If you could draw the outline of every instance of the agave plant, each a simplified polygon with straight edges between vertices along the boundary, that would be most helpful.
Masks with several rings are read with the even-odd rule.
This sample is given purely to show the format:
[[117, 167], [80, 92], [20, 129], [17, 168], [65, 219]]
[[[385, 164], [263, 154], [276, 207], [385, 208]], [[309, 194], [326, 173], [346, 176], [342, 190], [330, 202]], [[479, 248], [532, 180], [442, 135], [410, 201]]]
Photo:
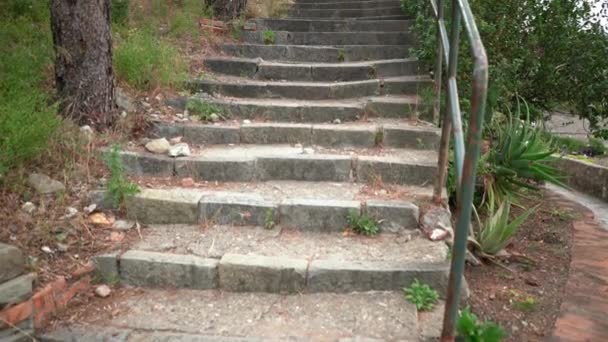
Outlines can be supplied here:
[[538, 205], [528, 209], [511, 221], [509, 221], [511, 205], [511, 201], [508, 197], [499, 202], [498, 208], [495, 208], [495, 201], [491, 192], [487, 207], [487, 219], [483, 225], [476, 212], [478, 227], [477, 231], [474, 230], [475, 238], [471, 240], [482, 256], [491, 256], [496, 254], [505, 248], [522, 223], [528, 218], [531, 213], [538, 208]]
[[520, 111], [519, 106], [516, 115], [509, 115], [508, 120], [500, 125], [496, 125], [496, 138], [492, 147], [482, 158], [484, 165], [480, 171], [484, 184], [484, 201], [489, 197], [488, 193], [492, 193], [494, 198], [500, 203], [507, 197], [516, 198], [522, 195], [521, 189], [537, 189], [536, 184], [543, 182], [548, 182], [565, 187], [561, 180], [557, 169], [549, 165], [550, 158], [557, 150], [551, 143], [545, 139], [542, 128], [534, 126], [530, 121], [528, 112], [525, 120], [520, 120]]

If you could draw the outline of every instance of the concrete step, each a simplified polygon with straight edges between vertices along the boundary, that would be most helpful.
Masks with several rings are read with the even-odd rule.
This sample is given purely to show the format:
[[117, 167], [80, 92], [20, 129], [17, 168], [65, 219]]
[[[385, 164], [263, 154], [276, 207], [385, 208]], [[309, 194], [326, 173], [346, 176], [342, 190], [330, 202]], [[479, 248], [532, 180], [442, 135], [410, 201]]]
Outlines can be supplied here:
[[350, 211], [367, 215], [379, 221], [379, 227], [386, 232], [404, 232], [417, 228], [419, 212], [418, 203], [426, 203], [432, 195], [430, 186], [423, 187], [380, 184], [370, 185], [355, 183], [292, 181], [242, 182], [219, 183], [200, 181], [187, 188], [181, 187], [180, 182], [167, 179], [145, 177], [141, 179], [135, 178], [138, 183], [150, 184], [151, 180], [157, 183], [154, 188], [143, 188], [142, 192], [129, 199], [126, 206], [129, 217], [150, 224], [220, 224], [242, 226], [266, 226], [269, 219], [278, 227], [288, 227], [310, 232], [341, 232], [347, 225], [347, 216]]
[[203, 230], [198, 226], [152, 226], [144, 238], [125, 253], [100, 256], [97, 262], [101, 278], [116, 279], [127, 285], [152, 288], [188, 288], [200, 290], [218, 289], [231, 292], [298, 293], [384, 291], [399, 290], [410, 285], [416, 279], [429, 285], [438, 291], [441, 295], [445, 295], [449, 267], [447, 245], [443, 242], [433, 242], [416, 234], [401, 235], [395, 234], [383, 234], [375, 237], [345, 236], [341, 233], [326, 234], [304, 233], [293, 230], [265, 229], [261, 227], [247, 227], [211, 226]]
[[236, 182], [279, 180], [348, 182], [354, 181], [363, 183], [374, 182], [407, 185], [431, 185], [436, 169], [436, 152], [429, 150], [394, 149], [340, 149], [306, 148], [288, 145], [239, 145], [235, 146], [214, 145], [206, 147], [191, 146], [192, 156], [176, 158], [145, 152], [143, 148], [122, 152], [122, 158], [129, 174], [137, 176], [163, 176], [191, 177], [198, 180]]
[[231, 121], [219, 124], [180, 123], [156, 122], [153, 127], [153, 136], [166, 138], [183, 137], [182, 141], [192, 144], [201, 145], [240, 144], [300, 144], [304, 146], [318, 146], [326, 148], [372, 148], [380, 146], [387, 148], [403, 148], [429, 150], [437, 149], [440, 137], [438, 129], [432, 126], [416, 122], [407, 122], [399, 120], [370, 120], [370, 122], [364, 121], [339, 124], [321, 124], [258, 122], [243, 124]]
[[289, 16], [293, 18], [308, 18], [312, 19], [317, 18], [366, 18], [371, 17], [394, 16], [405, 16], [399, 5], [396, 2], [394, 5], [386, 7], [378, 7], [358, 9], [333, 9], [335, 10], [327, 9], [292, 9], [289, 11], [290, 15]]
[[284, 98], [306, 100], [344, 99], [383, 95], [417, 95], [434, 84], [428, 76], [403, 76], [359, 81], [339, 82], [325, 82], [267, 81], [251, 80], [246, 78], [223, 76], [211, 76], [207, 79], [193, 80], [188, 82], [189, 89], [194, 92], [201, 92], [216, 96], [247, 98]]
[[409, 20], [323, 20], [297, 19], [279, 19], [269, 18], [267, 19], [252, 19], [247, 22], [248, 26], [255, 31], [273, 30], [274, 31], [307, 32], [363, 32], [367, 31], [394, 32], [408, 32], [413, 21]]
[[292, 8], [295, 10], [311, 9], [315, 9], [319, 10], [323, 9], [327, 10], [340, 9], [369, 9], [390, 7], [399, 6], [399, 0], [370, 0], [368, 1], [344, 1], [332, 2], [330, 1], [326, 2], [304, 3], [296, 2]]
[[413, 305], [406, 300], [401, 292], [374, 292], [345, 294], [323, 293], [288, 295], [260, 293], [235, 293], [212, 290], [200, 291], [196, 290], [120, 289], [121, 296], [112, 296], [103, 303], [112, 308], [111, 316], [104, 310], [89, 310], [80, 315], [78, 324], [45, 332], [39, 339], [46, 342], [101, 341], [147, 342], [173, 341], [206, 342], [275, 342], [280, 341], [311, 342], [402, 341], [406, 342], [423, 341], [439, 336], [442, 320], [443, 306], [440, 302], [433, 311], [418, 316]]
[[[430, 104], [425, 104], [416, 96], [386, 96], [364, 97], [356, 99], [305, 101], [307, 100], [279, 99], [232, 98], [218, 98], [200, 95], [196, 95], [193, 99], [200, 100], [210, 103], [219, 108], [225, 117], [255, 120], [285, 122], [311, 122], [322, 123], [333, 122], [336, 118], [343, 122], [359, 120], [364, 117], [375, 118], [420, 119], [430, 120]], [[187, 102], [186, 97], [171, 101], [171, 105], [183, 111]]]
[[267, 80], [314, 81], [351, 81], [419, 74], [422, 69], [417, 59], [412, 58], [384, 60], [378, 60], [367, 62], [321, 63], [303, 63], [273, 62], [255, 59], [228, 57], [215, 57], [205, 59], [204, 63], [207, 69], [215, 73], [236, 76]]
[[[407, 32], [381, 32], [377, 31], [371, 32], [303, 32], [275, 31], [275, 41], [271, 44], [286, 45], [307, 45], [323, 46], [346, 45], [411, 45], [415, 44], [414, 35]], [[264, 31], [243, 31], [241, 37], [243, 42], [249, 44], [265, 44], [264, 35]]]
[[405, 15], [373, 15], [371, 16], [364, 16], [356, 18], [352, 18], [352, 19], [357, 20], [374, 21], [379, 20], [377, 21], [388, 20], [412, 20], [411, 16]]
[[220, 47], [225, 54], [237, 57], [248, 58], [260, 58], [267, 60], [301, 62], [335, 63], [340, 62], [372, 60], [379, 60], [405, 58], [410, 55], [409, 49], [413, 46], [404, 44], [396, 45], [357, 45], [331, 46], [280, 45], [246, 44], [224, 44]]

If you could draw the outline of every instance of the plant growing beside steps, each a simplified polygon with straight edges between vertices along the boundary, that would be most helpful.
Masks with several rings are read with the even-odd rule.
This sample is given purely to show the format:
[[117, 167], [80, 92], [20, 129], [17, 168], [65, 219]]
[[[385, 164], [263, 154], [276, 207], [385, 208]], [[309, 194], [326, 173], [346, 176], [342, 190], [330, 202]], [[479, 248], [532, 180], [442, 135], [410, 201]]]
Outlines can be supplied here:
[[413, 283], [408, 287], [403, 289], [406, 299], [416, 306], [417, 311], [428, 311], [433, 309], [434, 305], [438, 302], [439, 296], [438, 292], [432, 288], [427, 284], [422, 283], [416, 278]]
[[222, 113], [222, 108], [201, 99], [190, 99], [187, 103], [186, 108], [189, 112], [193, 114], [198, 116], [201, 120], [208, 121], [217, 121], [221, 118], [223, 118]]
[[132, 196], [140, 192], [138, 186], [127, 179], [125, 166], [123, 164], [121, 156], [121, 146], [115, 143], [111, 148], [104, 156], [104, 161], [110, 172], [110, 177], [107, 184], [107, 195], [112, 202], [114, 207], [120, 207], [124, 202], [127, 197]]
[[477, 317], [477, 316], [470, 312], [470, 308], [465, 308], [461, 313], [456, 324], [456, 328], [459, 336], [461, 338], [466, 342], [500, 342], [506, 335], [502, 328], [496, 324], [490, 321], [480, 322]]
[[263, 38], [264, 44], [269, 45], [275, 44], [276, 39], [276, 35], [274, 31], [270, 30], [267, 30], [263, 31]]
[[365, 214], [359, 214], [354, 210], [349, 210], [347, 217], [348, 225], [357, 233], [363, 235], [369, 236], [376, 235], [380, 232], [379, 223], [369, 216]]

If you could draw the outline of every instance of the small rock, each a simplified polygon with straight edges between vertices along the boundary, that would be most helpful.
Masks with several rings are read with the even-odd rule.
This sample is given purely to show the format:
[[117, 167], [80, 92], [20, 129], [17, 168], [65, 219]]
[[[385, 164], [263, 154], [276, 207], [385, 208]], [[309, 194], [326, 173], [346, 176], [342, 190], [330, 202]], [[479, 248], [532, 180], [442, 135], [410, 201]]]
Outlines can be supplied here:
[[107, 285], [104, 284], [97, 286], [94, 292], [95, 292], [95, 295], [102, 298], [107, 298], [111, 293], [111, 288]]
[[146, 108], [150, 108], [151, 106], [148, 102], [144, 101], [142, 101], [141, 104]]
[[183, 137], [181, 136], [176, 136], [178, 137], [174, 137], [169, 140], [170, 143], [172, 144], [176, 144], [181, 143], [181, 141]]
[[63, 252], [67, 252], [69, 247], [68, 245], [61, 243], [57, 243], [57, 247], [58, 251]]
[[97, 225], [108, 225], [111, 223], [110, 222], [104, 213], [95, 213], [90, 216], [89, 215], [89, 220], [92, 224]]
[[299, 143], [298, 143], [293, 146], [296, 148], [303, 148], [303, 145]]
[[116, 230], [124, 231], [129, 230], [135, 226], [135, 223], [131, 221], [122, 220], [118, 220], [113, 224], [112, 228]]
[[150, 119], [155, 120], [160, 120], [160, 115], [156, 114], [150, 114]]
[[448, 233], [447, 231], [443, 229], [437, 228], [438, 229], [434, 229], [429, 236], [429, 239], [432, 241], [437, 241], [445, 239], [447, 237]]
[[120, 88], [116, 86], [115, 91], [115, 102], [118, 107], [127, 111], [134, 111], [135, 109], [132, 98], [125, 92]]
[[186, 118], [190, 116], [188, 109], [185, 109], [183, 113], [183, 116], [186, 117]]
[[185, 118], [183, 117], [185, 116], [181, 113], [177, 113], [176, 116], [177, 117], [181, 119]]
[[309, 148], [304, 148], [303, 150], [304, 154], [314, 154], [315, 152], [316, 151], [312, 148], [308, 147]]
[[97, 208], [97, 204], [94, 203], [84, 208], [84, 213], [88, 215], [89, 214], [93, 213]]
[[195, 185], [195, 180], [194, 182], [193, 178], [188, 177], [181, 180], [181, 185], [184, 187], [191, 187]]
[[43, 246], [42, 245], [41, 250], [44, 252], [48, 254], [52, 254], [53, 252], [51, 248], [47, 246]]
[[245, 119], [244, 121], [243, 119], [243, 124], [251, 124], [251, 121], [247, 119]]
[[84, 125], [80, 127], [80, 133], [89, 141], [91, 141], [92, 140], [94, 136], [94, 132], [92, 128], [88, 125]]
[[65, 186], [60, 182], [52, 179], [46, 175], [37, 173], [31, 173], [28, 178], [28, 184], [38, 192], [38, 193], [45, 194], [60, 192], [65, 190]]
[[189, 156], [191, 153], [189, 147], [187, 143], [178, 143], [178, 144], [171, 146], [169, 150], [169, 155], [170, 157]]
[[36, 209], [37, 208], [36, 205], [31, 202], [27, 202], [23, 204], [21, 208], [23, 211], [29, 214], [32, 214]]
[[62, 215], [62, 219], [69, 219], [75, 216], [78, 212], [79, 211], [75, 208], [71, 207], [67, 207], [66, 209], [66, 213], [63, 217]]
[[337, 118], [333, 120], [333, 123], [336, 124], [341, 124], [341, 120]]
[[161, 138], [159, 139], [154, 139], [149, 142], [145, 145], [145, 148], [149, 151], [153, 153], [162, 154], [166, 154], [169, 150], [171, 147], [170, 143], [165, 138]]
[[212, 113], [209, 118], [210, 118], [210, 121], [214, 122], [218, 122], [220, 119], [219, 115], [215, 113]]
[[120, 115], [123, 119], [127, 117], [127, 115], [128, 115], [126, 111], [122, 111]]

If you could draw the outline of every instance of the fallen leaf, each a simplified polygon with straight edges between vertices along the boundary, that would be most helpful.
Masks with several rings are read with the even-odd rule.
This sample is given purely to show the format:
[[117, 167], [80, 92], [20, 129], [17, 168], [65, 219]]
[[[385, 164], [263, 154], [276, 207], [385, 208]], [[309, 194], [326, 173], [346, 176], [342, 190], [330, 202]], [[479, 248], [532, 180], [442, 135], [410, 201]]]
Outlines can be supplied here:
[[100, 213], [95, 213], [89, 216], [89, 220], [92, 224], [97, 225], [109, 225], [112, 223], [108, 219], [104, 213], [98, 212]]

